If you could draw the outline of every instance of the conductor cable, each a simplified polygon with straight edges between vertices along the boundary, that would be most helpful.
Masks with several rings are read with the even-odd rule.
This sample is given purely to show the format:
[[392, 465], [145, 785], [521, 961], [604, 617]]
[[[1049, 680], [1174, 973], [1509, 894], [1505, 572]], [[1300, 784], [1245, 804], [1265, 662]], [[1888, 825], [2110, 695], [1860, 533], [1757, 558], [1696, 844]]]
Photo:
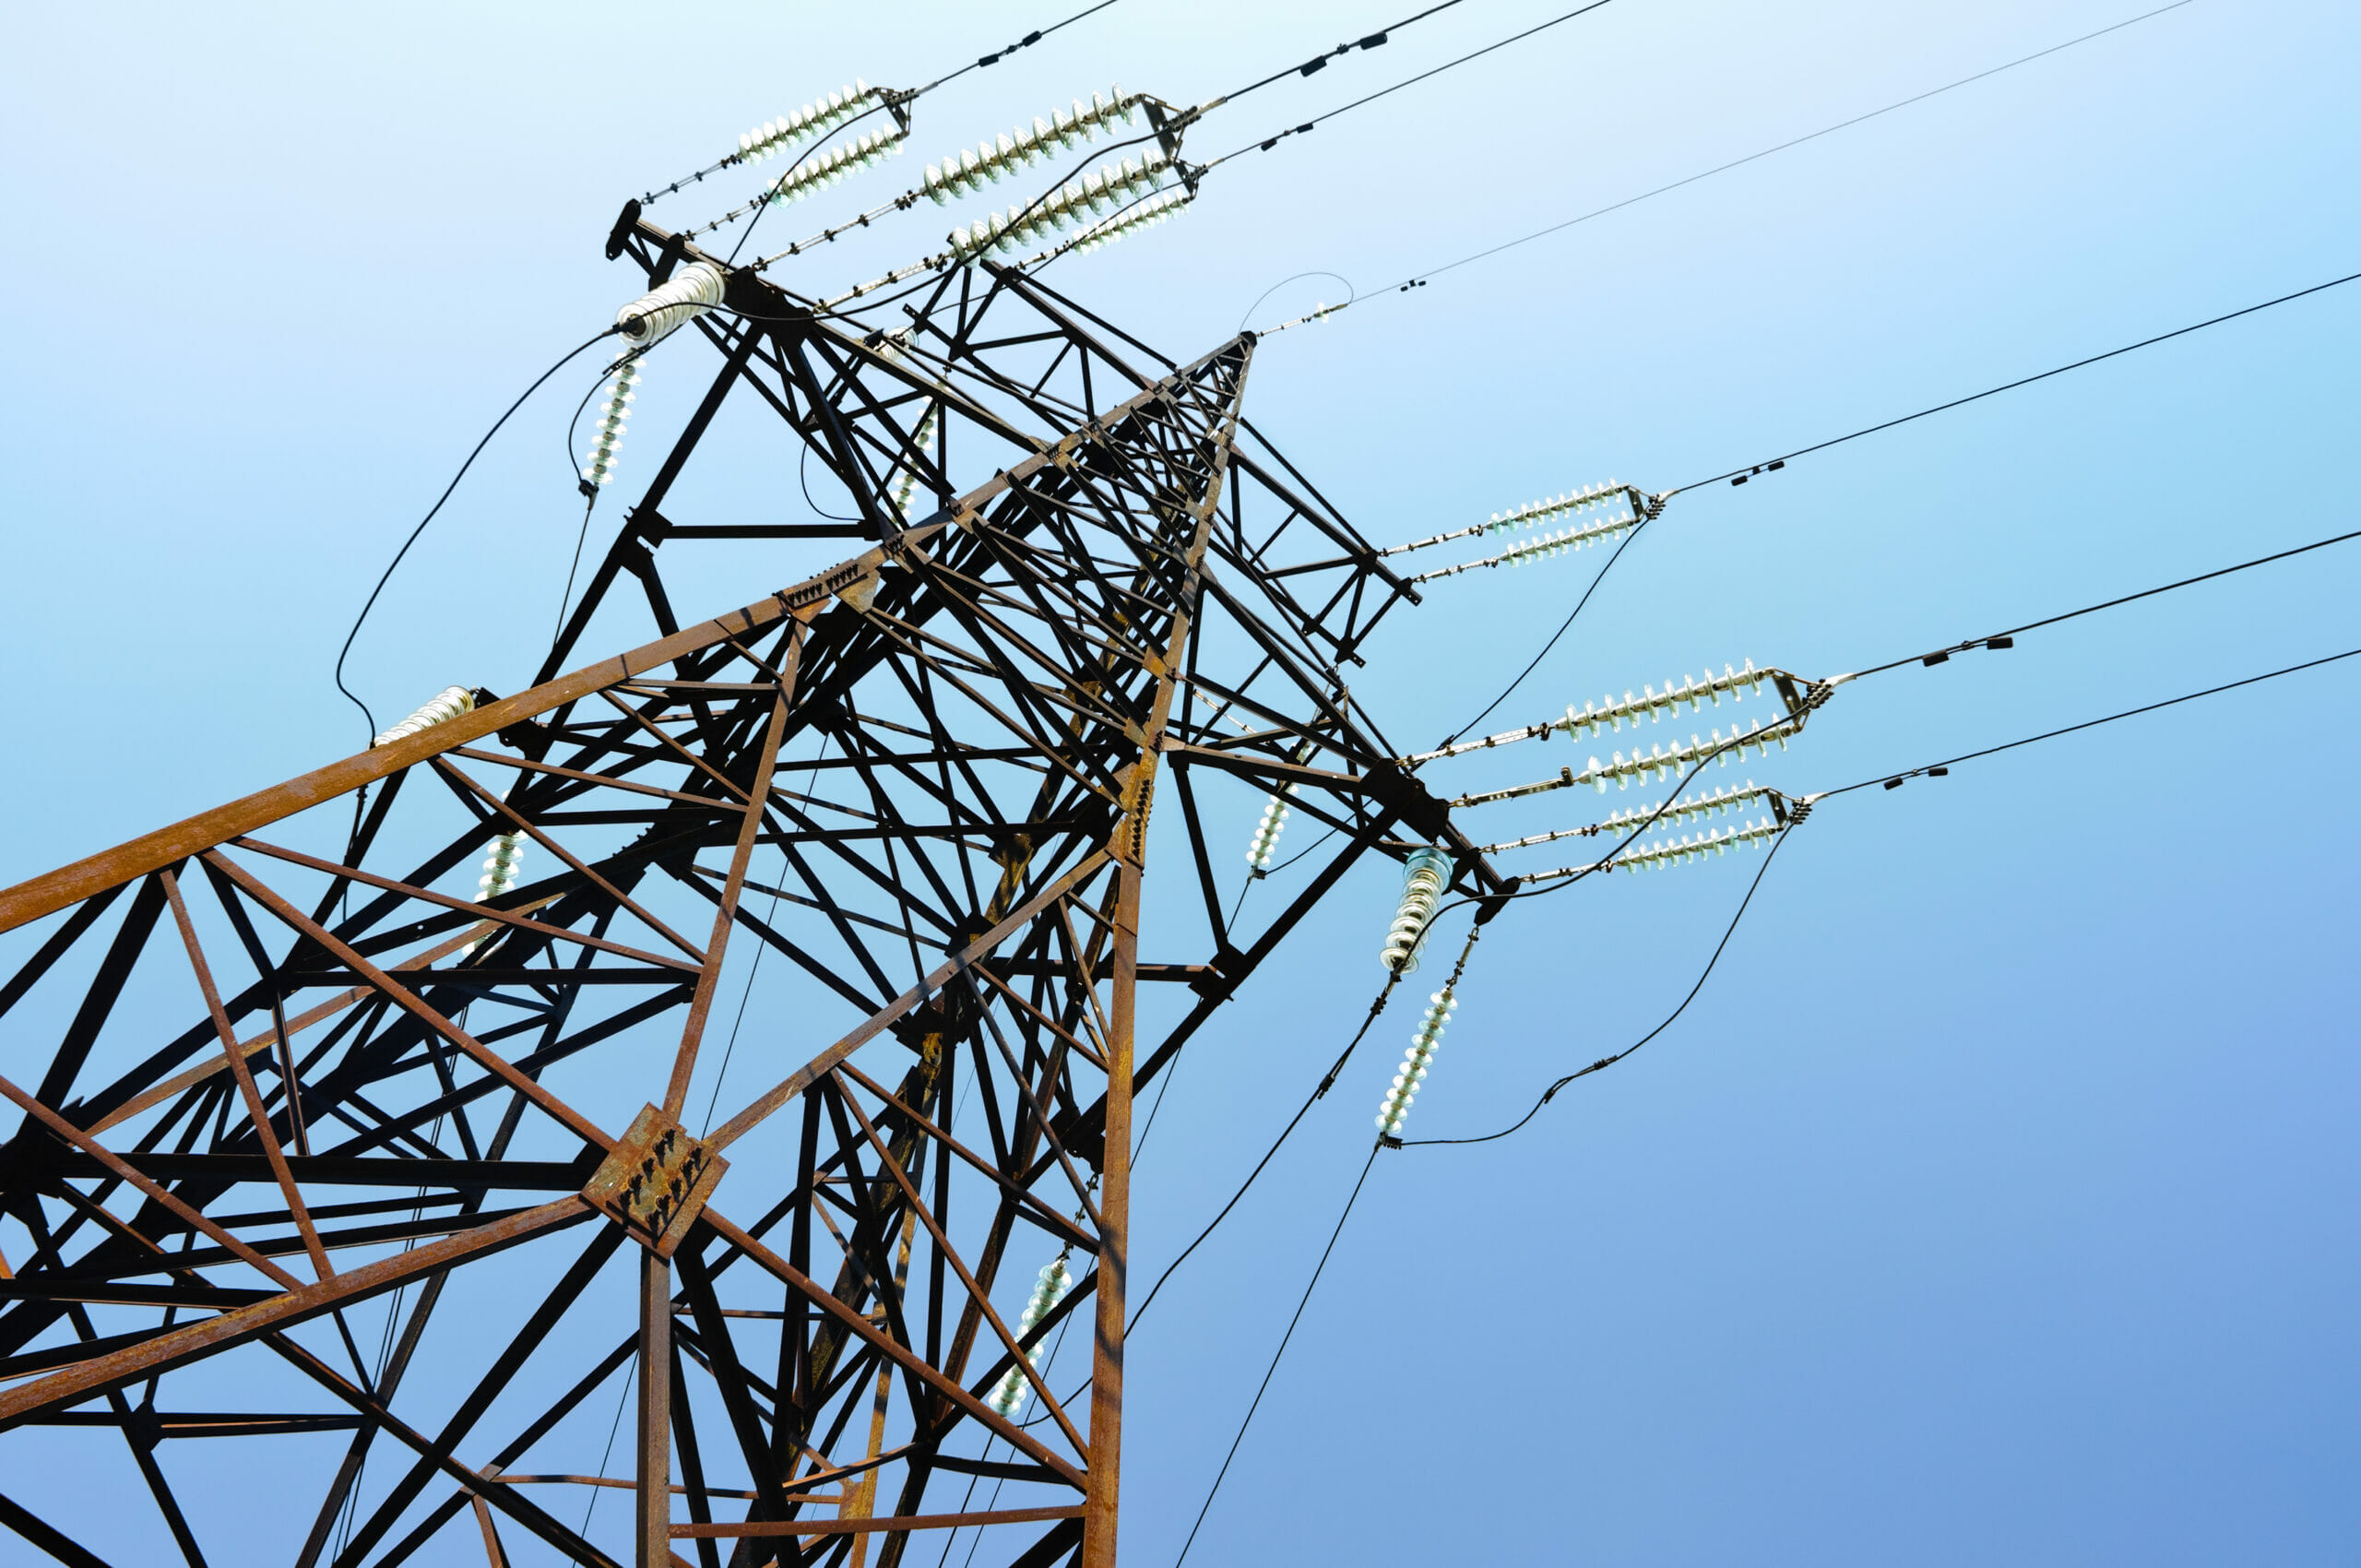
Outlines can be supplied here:
[[344, 668], [356, 637], [396, 570], [430, 523], [434, 519], [491, 440], [533, 394], [566, 364], [600, 341], [622, 331], [620, 325], [604, 328], [566, 353], [538, 376], [495, 421], [476, 444], [443, 492], [397, 551], [363, 604], [343, 643], [334, 668], [334, 680], [338, 690], [362, 711], [372, 737], [379, 731], [370, 707], [344, 683]]

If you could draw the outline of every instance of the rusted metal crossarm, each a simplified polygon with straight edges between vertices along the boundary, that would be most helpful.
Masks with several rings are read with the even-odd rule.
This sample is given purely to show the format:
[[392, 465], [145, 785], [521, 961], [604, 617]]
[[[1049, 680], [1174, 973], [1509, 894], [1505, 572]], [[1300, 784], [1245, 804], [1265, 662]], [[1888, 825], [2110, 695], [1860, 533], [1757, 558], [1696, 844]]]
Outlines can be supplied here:
[[1074, 1519], [1083, 1516], [1082, 1504], [1063, 1506], [926, 1515], [896, 1515], [830, 1520], [764, 1521], [705, 1524], [673, 1524], [670, 1532], [672, 1538], [765, 1537], [779, 1536], [825, 1536], [870, 1532], [902, 1532]]
[[1020, 1426], [998, 1415], [974, 1395], [875, 1325], [742, 1229], [708, 1206], [701, 1218], [756, 1265], [809, 1300], [849, 1331], [980, 1423], [990, 1432], [1051, 1468], [1062, 1480], [1080, 1489], [1086, 1483], [1084, 1472], [1042, 1444]]
[[874, 1014], [787, 1079], [754, 1100], [705, 1139], [706, 1146], [716, 1153], [743, 1135], [872, 1039], [942, 989], [963, 968], [987, 955], [1050, 904], [1065, 897], [1107, 861], [1106, 851], [1099, 850], [1034, 895], [1025, 904], [928, 974], [925, 980]]
[[[635, 1489], [638, 1483], [633, 1479], [565, 1474], [526, 1474], [500, 1471], [486, 1478], [504, 1485], [568, 1484], [626, 1490]], [[758, 1501], [760, 1494], [753, 1491], [706, 1486], [696, 1490], [700, 1496], [742, 1501]], [[798, 1498], [805, 1502], [825, 1503], [836, 1501], [835, 1494], [817, 1494]], [[693, 1489], [675, 1483], [668, 1489], [673, 1496], [688, 1495]]]
[[[461, 1260], [510, 1247], [539, 1234], [591, 1218], [594, 1214], [576, 1194], [304, 1286], [257, 1257], [248, 1259], [290, 1288], [268, 1300], [155, 1335], [142, 1344], [0, 1393], [0, 1431], [30, 1418], [168, 1371], [374, 1296]], [[191, 1212], [184, 1215], [210, 1235], [215, 1232], [209, 1222]], [[247, 1249], [225, 1233], [214, 1237], [243, 1253]], [[186, 1208], [159, 1191], [155, 1194], [169, 1206]], [[0, 1079], [0, 1093], [21, 1093]], [[125, 1170], [125, 1177], [138, 1185], [143, 1180]]]
[[[231, 842], [231, 846], [328, 873], [436, 906], [475, 915], [485, 923], [523, 930], [537, 936], [560, 940], [690, 975], [698, 974], [700, 966], [568, 928], [535, 921], [521, 913], [442, 893], [292, 850], [243, 835]], [[418, 967], [404, 964], [390, 968], [409, 971]], [[538, 907], [552, 900], [545, 898], [533, 901]]]
[[[152, 1412], [156, 1433], [162, 1438], [227, 1437], [351, 1431], [363, 1425], [363, 1418], [351, 1415], [226, 1412]], [[110, 1411], [58, 1411], [25, 1423], [31, 1426], [120, 1427], [121, 1419]]]

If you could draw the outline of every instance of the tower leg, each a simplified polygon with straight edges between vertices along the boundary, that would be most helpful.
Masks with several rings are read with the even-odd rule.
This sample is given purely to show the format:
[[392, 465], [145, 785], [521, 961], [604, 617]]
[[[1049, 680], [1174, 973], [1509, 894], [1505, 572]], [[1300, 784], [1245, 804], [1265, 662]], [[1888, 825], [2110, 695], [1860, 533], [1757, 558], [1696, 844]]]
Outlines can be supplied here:
[[1114, 1568], [1116, 1554], [1128, 1248], [1128, 1197], [1133, 1106], [1133, 1029], [1141, 867], [1126, 861], [1120, 865], [1113, 960], [1104, 1148], [1100, 1194], [1101, 1245], [1096, 1297], [1096, 1329], [1089, 1436], [1090, 1449], [1080, 1568]]
[[671, 1287], [670, 1264], [651, 1250], [642, 1250], [640, 1261], [639, 1396], [637, 1407], [635, 1556], [636, 1568], [669, 1568], [671, 1559], [669, 1533], [670, 1521]]

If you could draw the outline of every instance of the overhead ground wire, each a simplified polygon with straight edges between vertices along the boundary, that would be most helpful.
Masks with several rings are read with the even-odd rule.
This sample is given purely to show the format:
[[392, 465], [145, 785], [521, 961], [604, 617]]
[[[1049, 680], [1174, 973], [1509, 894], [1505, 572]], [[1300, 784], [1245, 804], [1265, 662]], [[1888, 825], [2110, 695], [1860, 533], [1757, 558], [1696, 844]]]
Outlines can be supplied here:
[[[1572, 19], [1605, 6], [1612, 0], [1591, 0], [1585, 5], [1315, 116], [1310, 120], [1214, 159], [1203, 167], [1208, 171], [1249, 151], [1272, 149], [1282, 141], [1312, 130], [1316, 125]], [[1215, 101], [1222, 102], [1240, 95], [1234, 94]]]
[[[1433, 278], [1745, 165], [1903, 109], [2182, 7], [2195, 0], [2173, 0], [2173, 3], [1855, 116], [1499, 244], [1438, 266], [1418, 271], [1347, 303], [1359, 303], [1422, 285]], [[1346, 306], [1328, 306], [1269, 329], [1275, 333], [1338, 314]]]

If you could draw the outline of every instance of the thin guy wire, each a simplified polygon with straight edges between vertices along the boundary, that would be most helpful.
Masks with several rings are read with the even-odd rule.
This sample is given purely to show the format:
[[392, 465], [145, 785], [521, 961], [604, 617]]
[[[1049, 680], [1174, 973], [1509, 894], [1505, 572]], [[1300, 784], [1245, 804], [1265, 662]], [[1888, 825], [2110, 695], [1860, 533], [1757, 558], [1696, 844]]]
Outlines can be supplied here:
[[1252, 1401], [1174, 1565], [1179, 1568], [1184, 1562], [1281, 1360], [1370, 1173], [1382, 1144], [1372, 1144], [1370, 1152], [1307, 1286]]
[[[637, 1372], [636, 1367], [627, 1377], [621, 1392], [606, 1446], [602, 1453], [598, 1473], [601, 1477], [605, 1476], [623, 1409], [630, 1396]], [[592, 1487], [590, 1499], [587, 1504], [582, 1526], [577, 1533], [587, 1540], [589, 1524], [603, 1488]]]
[[[2194, 0], [2174, 0], [2174, 3], [1933, 89], [1626, 198], [1405, 278], [1359, 299], [1375, 299], [1382, 294], [1404, 291], [1432, 278], [1773, 155], [2002, 73], [2190, 4]], [[1335, 314], [1346, 306], [1332, 307], [1270, 329], [1274, 333]]]
[[[757, 944], [742, 997], [709, 1100], [705, 1124], [699, 1134], [701, 1138], [709, 1132], [719, 1091], [724, 1083], [760, 964], [770, 944], [765, 942]], [[825, 734], [806, 774], [803, 793], [810, 796], [815, 788], [817, 768], [827, 754], [830, 738]], [[777, 905], [788, 875], [784, 869], [779, 875], [779, 886], [773, 887], [764, 923], [775, 927]]]

